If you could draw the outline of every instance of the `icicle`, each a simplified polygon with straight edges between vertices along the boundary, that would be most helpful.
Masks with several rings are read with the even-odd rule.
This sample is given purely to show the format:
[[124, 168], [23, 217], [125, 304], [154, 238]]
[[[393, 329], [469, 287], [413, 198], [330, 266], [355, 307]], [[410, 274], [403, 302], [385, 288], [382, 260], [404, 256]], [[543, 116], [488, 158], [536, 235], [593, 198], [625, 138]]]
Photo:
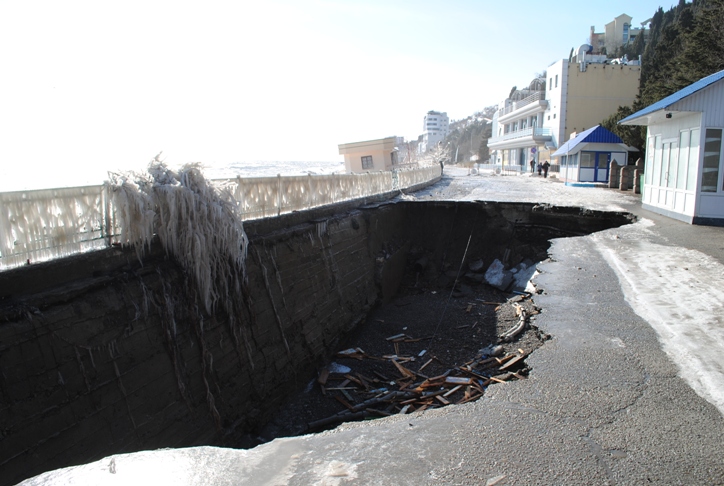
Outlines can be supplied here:
[[159, 160], [160, 153], [151, 163], [146, 173], [110, 174], [110, 182], [106, 182], [106, 188], [115, 207], [121, 230], [121, 243], [135, 245], [139, 259], [150, 246], [153, 236], [157, 235], [166, 252], [176, 258], [184, 269], [194, 276], [198, 290], [206, 311], [210, 314], [219, 299], [228, 299], [230, 287], [228, 283], [234, 271], [245, 275], [245, 260], [248, 250], [248, 239], [243, 228], [239, 205], [228, 187], [215, 187], [205, 180], [197, 164], [186, 164], [176, 173]]

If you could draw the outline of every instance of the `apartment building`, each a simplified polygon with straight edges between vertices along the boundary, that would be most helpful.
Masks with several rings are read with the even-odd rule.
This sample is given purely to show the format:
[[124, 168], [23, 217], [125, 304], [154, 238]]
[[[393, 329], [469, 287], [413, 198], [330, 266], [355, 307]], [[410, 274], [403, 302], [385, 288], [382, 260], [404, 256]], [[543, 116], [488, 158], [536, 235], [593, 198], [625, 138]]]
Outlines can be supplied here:
[[582, 45], [571, 61], [563, 59], [547, 67], [545, 82], [514, 94], [518, 99], [506, 99], [493, 117], [493, 136], [487, 141], [492, 163], [508, 166], [517, 166], [526, 171], [531, 159], [537, 161], [551, 160], [551, 155], [575, 133], [581, 132], [597, 125], [617, 111], [618, 107], [632, 104], [638, 91], [641, 67], [637, 60], [624, 64], [611, 64], [606, 56], [589, 54], [592, 46]]
[[449, 119], [446, 112], [428, 111], [424, 118], [422, 140], [418, 146], [421, 153], [426, 152], [434, 148], [437, 143], [442, 141], [448, 135], [450, 130], [449, 125]]
[[626, 14], [621, 14], [605, 25], [604, 32], [595, 33], [595, 26], [591, 26], [590, 31], [590, 44], [593, 49], [592, 53], [595, 54], [607, 53], [609, 55], [615, 55], [616, 50], [620, 47], [630, 44], [640, 35], [648, 35], [648, 30], [646, 27], [652, 19], [648, 19], [641, 23], [641, 27], [632, 27], [632, 17]]
[[528, 167], [527, 160], [533, 159], [537, 160], [537, 153], [540, 147], [550, 143], [552, 139], [551, 129], [543, 127], [543, 122], [549, 105], [546, 99], [545, 82], [531, 89], [517, 90], [511, 97], [499, 103], [499, 110], [493, 115], [492, 126], [493, 137], [488, 140], [488, 147], [491, 157], [490, 163], [506, 166], [518, 166], [524, 169]]
[[339, 154], [344, 156], [345, 168], [348, 173], [354, 173], [391, 170], [395, 166], [399, 165], [402, 160], [400, 152], [404, 145], [404, 138], [393, 136], [380, 139], [366, 141], [338, 144]]

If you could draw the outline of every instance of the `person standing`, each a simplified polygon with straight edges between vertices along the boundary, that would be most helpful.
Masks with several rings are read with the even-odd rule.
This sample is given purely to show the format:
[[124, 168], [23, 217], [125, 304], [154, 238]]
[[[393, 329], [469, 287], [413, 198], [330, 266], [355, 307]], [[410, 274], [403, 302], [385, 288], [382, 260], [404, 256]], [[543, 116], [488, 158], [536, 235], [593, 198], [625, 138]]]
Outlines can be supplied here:
[[542, 170], [542, 166], [540, 162], [537, 165], [537, 170], [539, 177], [541, 174]]
[[543, 173], [544, 174], [544, 178], [547, 178], [548, 172], [550, 167], [550, 163], [546, 160], [542, 165]]
[[531, 159], [530, 164], [530, 170], [531, 174], [533, 174], [535, 170], [535, 160], [533, 159]]

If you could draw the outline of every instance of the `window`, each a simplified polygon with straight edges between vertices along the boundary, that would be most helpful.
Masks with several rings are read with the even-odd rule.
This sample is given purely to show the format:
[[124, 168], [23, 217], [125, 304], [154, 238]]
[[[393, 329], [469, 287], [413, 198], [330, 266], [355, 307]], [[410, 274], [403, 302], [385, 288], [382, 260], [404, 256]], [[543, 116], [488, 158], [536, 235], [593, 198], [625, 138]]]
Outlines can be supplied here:
[[685, 189], [686, 181], [686, 175], [688, 160], [690, 133], [691, 131], [685, 130], [680, 132], [678, 162], [676, 180], [676, 188], [681, 190]]
[[652, 174], [654, 169], [654, 165], [655, 145], [654, 137], [649, 137], [646, 152], [646, 160], [644, 173], [645, 179], [645, 184], [652, 184]]
[[659, 185], [660, 178], [661, 174], [662, 156], [662, 144], [661, 135], [656, 135], [654, 142], [655, 151], [653, 167], [652, 180], [652, 185]]
[[580, 168], [595, 168], [595, 153], [591, 152], [580, 152]]
[[662, 149], [662, 157], [661, 164], [660, 177], [657, 182], [660, 187], [666, 187], [668, 178], [668, 169], [670, 157], [671, 147], [671, 142], [664, 142]]
[[552, 88], [552, 78], [549, 78], [549, 92]]
[[373, 163], [372, 156], [362, 156], [361, 159], [362, 165], [362, 169], [372, 169], [373, 167]]
[[708, 128], [706, 130], [701, 187], [701, 192], [716, 192], [717, 190], [719, 175], [719, 168], [721, 152], [722, 136], [722, 129], [715, 129]]
[[556, 73], [555, 78], [555, 86], [557, 89], [558, 85], [558, 76]]
[[700, 129], [696, 128], [691, 130], [690, 145], [688, 159], [688, 169], [686, 186], [686, 190], [694, 191], [696, 186], [697, 172], [699, 160]]

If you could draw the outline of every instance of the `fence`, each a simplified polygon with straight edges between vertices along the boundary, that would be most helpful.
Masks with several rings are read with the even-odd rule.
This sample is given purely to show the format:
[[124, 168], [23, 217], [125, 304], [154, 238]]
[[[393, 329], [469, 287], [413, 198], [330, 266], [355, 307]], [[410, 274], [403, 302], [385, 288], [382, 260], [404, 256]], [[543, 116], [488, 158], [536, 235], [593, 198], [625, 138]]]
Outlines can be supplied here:
[[[27, 263], [41, 261], [107, 247], [114, 242], [114, 236], [119, 233], [115, 223], [115, 210], [103, 186], [77, 187], [0, 193], [0, 271]], [[436, 164], [393, 171], [347, 174], [246, 178], [212, 181], [217, 183], [230, 182], [234, 184], [233, 191], [244, 220], [277, 216], [282, 214], [406, 189], [435, 180], [441, 176], [441, 167]]]
[[[509, 175], [517, 175], [530, 173], [530, 166], [511, 165], [491, 164], [476, 164], [472, 166], [480, 172], [485, 171], [489, 171]], [[549, 168], [549, 174], [560, 172], [560, 165], [556, 164], [551, 164]]]

